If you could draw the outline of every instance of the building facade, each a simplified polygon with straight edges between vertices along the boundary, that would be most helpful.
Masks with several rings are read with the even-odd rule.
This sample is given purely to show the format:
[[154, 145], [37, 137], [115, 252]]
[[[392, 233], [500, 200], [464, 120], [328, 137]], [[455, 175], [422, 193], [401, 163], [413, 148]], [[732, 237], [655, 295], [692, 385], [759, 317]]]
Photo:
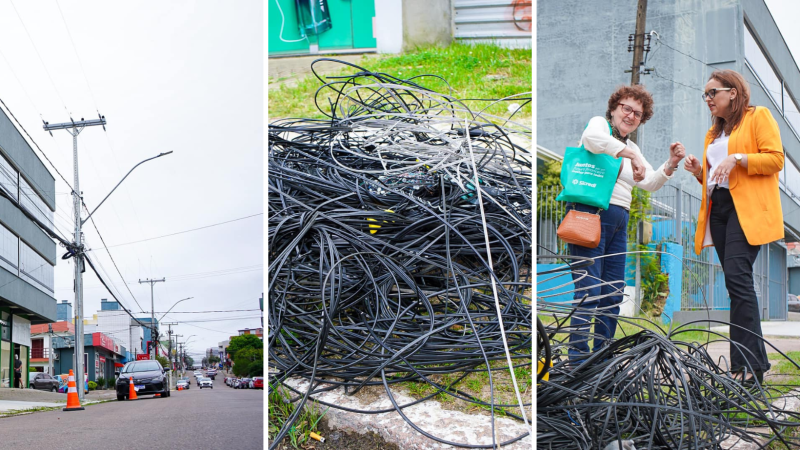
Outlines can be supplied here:
[[[96, 332], [84, 335], [84, 363], [89, 381], [96, 381], [100, 376], [109, 381], [115, 379], [115, 367], [121, 367], [123, 359], [128, 350], [113, 341], [111, 337], [102, 333]], [[65, 374], [74, 369], [74, 357], [75, 351], [74, 336], [54, 338], [54, 366], [56, 374]]]
[[[786, 240], [763, 246], [756, 264], [756, 286], [763, 319], [785, 320], [788, 278], [786, 243], [800, 240], [800, 133], [800, 72], [764, 0], [665, 0], [649, 3], [645, 29], [650, 37], [650, 47], [645, 64], [650, 73], [641, 75], [640, 80], [654, 96], [654, 117], [639, 128], [638, 143], [648, 161], [656, 168], [667, 160], [670, 142], [681, 141], [688, 153], [702, 157], [705, 135], [711, 124], [711, 117], [701, 95], [711, 72], [716, 69], [732, 69], [744, 75], [751, 85], [751, 104], [768, 107], [778, 123], [786, 157], [780, 179], [781, 199], [785, 223]], [[630, 84], [633, 55], [628, 50], [628, 37], [634, 33], [637, 11], [637, 0], [611, 0], [607, 2], [537, 1], [537, 146], [562, 155], [566, 146], [576, 146], [590, 117], [605, 114], [609, 95], [619, 85]], [[674, 234], [664, 233], [660, 238], [684, 248], [684, 263], [692, 258], [693, 216], [699, 208], [700, 185], [681, 168], [668, 185], [652, 197], [663, 207], [655, 219], [676, 230]], [[711, 316], [726, 321], [729, 313], [729, 302], [714, 251], [705, 250], [699, 266], [685, 269], [693, 274], [683, 284], [692, 284], [704, 279], [702, 299], [698, 288], [685, 286], [674, 318], [680, 322]], [[667, 199], [668, 195], [679, 198], [677, 202]]]
[[71, 321], [59, 321], [51, 324], [46, 324], [32, 325], [30, 330], [31, 336], [31, 354], [30, 365], [35, 371], [47, 373], [51, 375], [57, 375], [53, 366], [54, 349], [53, 345], [56, 338], [74, 338], [75, 328]]
[[55, 193], [55, 181], [53, 177], [5, 113], [0, 111], [0, 203], [0, 388], [10, 387], [13, 382], [13, 369], [15, 357], [19, 355], [22, 365], [22, 381], [26, 381], [31, 344], [30, 325], [56, 321], [56, 301], [54, 297], [54, 267], [56, 263], [56, 244], [30, 217], [34, 217], [50, 229], [54, 229]]

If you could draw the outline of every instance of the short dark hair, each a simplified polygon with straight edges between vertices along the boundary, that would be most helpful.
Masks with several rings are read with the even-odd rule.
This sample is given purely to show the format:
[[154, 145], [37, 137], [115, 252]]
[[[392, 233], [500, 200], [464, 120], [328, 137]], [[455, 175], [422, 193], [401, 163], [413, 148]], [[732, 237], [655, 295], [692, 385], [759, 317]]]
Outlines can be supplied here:
[[617, 108], [622, 100], [626, 98], [631, 98], [642, 103], [643, 109], [643, 115], [639, 125], [643, 124], [653, 116], [653, 108], [654, 102], [651, 94], [647, 91], [643, 85], [636, 85], [632, 86], [622, 85], [617, 88], [611, 95], [608, 101], [608, 108], [606, 114], [606, 119], [611, 121], [611, 112]]

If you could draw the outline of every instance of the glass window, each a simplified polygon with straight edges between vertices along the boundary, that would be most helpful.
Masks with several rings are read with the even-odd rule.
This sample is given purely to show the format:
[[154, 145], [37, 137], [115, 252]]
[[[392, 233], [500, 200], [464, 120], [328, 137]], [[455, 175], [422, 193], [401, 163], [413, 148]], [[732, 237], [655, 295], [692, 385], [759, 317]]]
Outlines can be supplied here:
[[788, 90], [784, 89], [784, 116], [790, 125], [800, 137], [800, 111]]
[[18, 173], [6, 159], [5, 157], [0, 157], [0, 186], [16, 200], [18, 200], [18, 188], [19, 190], [18, 181], [19, 177]]
[[11, 371], [10, 363], [11, 343], [6, 341], [0, 341], [0, 387], [5, 388], [11, 387], [10, 386], [12, 376]]
[[19, 259], [19, 238], [4, 226], [0, 225], [0, 267], [2, 267], [16, 275], [18, 275]]
[[772, 98], [779, 110], [783, 110], [782, 102], [783, 98], [781, 81], [756, 42], [749, 29], [745, 26], [745, 58]]
[[24, 242], [20, 240], [20, 277], [31, 283], [35, 287], [52, 296], [54, 293], [54, 267]]
[[23, 177], [19, 177], [20, 195], [20, 204], [24, 207], [40, 221], [51, 229], [55, 229], [54, 218], [54, 213], [50, 209]]
[[795, 197], [800, 198], [800, 169], [795, 165], [793, 161], [786, 157], [784, 166], [785, 176], [784, 182], [787, 190], [792, 193]]

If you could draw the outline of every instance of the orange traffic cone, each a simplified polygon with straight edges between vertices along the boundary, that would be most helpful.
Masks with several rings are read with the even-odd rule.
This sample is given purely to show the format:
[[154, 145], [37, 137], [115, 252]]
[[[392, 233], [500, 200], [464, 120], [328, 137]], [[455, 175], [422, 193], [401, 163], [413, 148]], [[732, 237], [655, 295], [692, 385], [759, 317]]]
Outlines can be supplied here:
[[128, 399], [131, 400], [136, 400], [139, 398], [136, 394], [133, 377], [132, 375], [130, 379], [129, 377], [129, 395]]
[[69, 373], [68, 384], [68, 388], [67, 407], [63, 408], [63, 411], [69, 411], [84, 410], [80, 403], [79, 397], [76, 386], [73, 370], [70, 370]]

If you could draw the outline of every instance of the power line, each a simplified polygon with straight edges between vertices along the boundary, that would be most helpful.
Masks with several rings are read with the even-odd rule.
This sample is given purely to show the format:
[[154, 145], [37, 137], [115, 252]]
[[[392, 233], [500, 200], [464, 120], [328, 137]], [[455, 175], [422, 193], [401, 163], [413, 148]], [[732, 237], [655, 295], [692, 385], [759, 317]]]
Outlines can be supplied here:
[[15, 5], [13, 0], [11, 0], [12, 7], [13, 7], [31, 43], [32, 44], [37, 55], [57, 94], [62, 103], [62, 106], [68, 111], [64, 101], [56, 85], [53, 80], [51, 75], [39, 52], [37, 47], [30, 34]]
[[153, 240], [164, 238], [209, 228], [218, 226], [246, 219], [263, 215], [262, 213], [255, 214], [238, 218], [205, 226], [164, 235], [131, 242], [124, 243], [103, 247], [104, 249], [127, 245]]
[[[62, 11], [59, 4], [58, 0], [56, 0], [56, 3], [64, 24], [77, 59], [88, 88], [92, 97], [96, 110], [97, 108], [97, 103], [91, 88], [76, 47], [70, 31]], [[99, 110], [98, 113], [99, 116]]]

